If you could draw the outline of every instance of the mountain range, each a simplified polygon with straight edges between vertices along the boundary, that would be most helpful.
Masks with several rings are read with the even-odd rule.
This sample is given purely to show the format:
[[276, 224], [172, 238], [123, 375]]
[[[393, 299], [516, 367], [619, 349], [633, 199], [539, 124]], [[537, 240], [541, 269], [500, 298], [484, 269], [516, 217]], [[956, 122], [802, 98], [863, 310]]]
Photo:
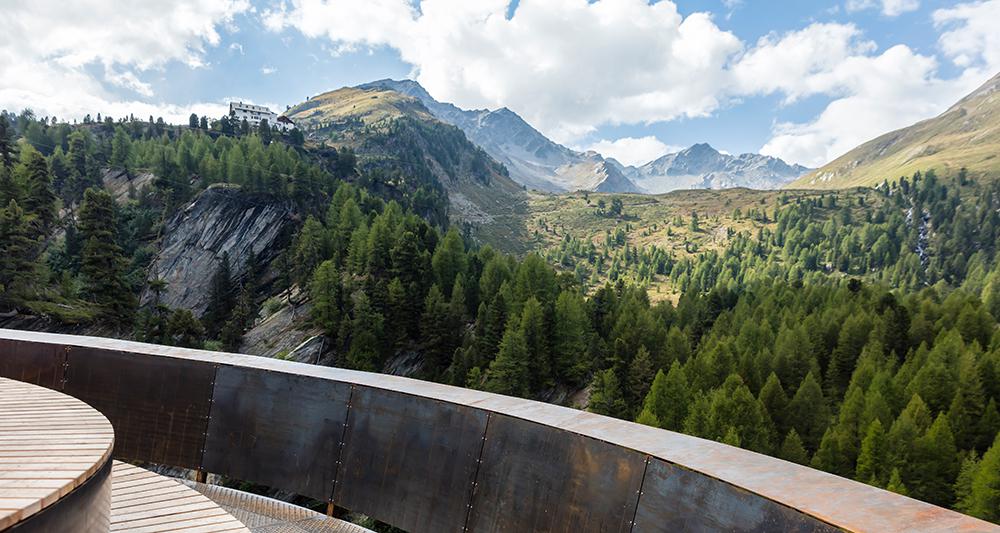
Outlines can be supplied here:
[[797, 165], [790, 165], [776, 158], [755, 154], [730, 155], [721, 153], [706, 144], [697, 144], [685, 150], [664, 156], [639, 167], [625, 166], [594, 151], [576, 151], [550, 140], [509, 108], [468, 110], [436, 100], [418, 83], [412, 80], [384, 79], [356, 86], [364, 90], [391, 90], [417, 99], [439, 120], [457, 126], [476, 144], [508, 168], [511, 178], [526, 187], [549, 192], [588, 190], [603, 192], [636, 192], [659, 193], [686, 188], [713, 188], [744, 187], [763, 189], [778, 188], [799, 177], [810, 169]]
[[970, 174], [983, 175], [1000, 171], [1000, 120], [1000, 74], [998, 74], [938, 116], [880, 136], [857, 147], [824, 166], [794, 182], [791, 186], [805, 188], [838, 188], [875, 185], [920, 171], [934, 170], [943, 175], [954, 173], [964, 166]]
[[811, 170], [800, 165], [791, 165], [778, 158], [758, 154], [746, 153], [736, 156], [720, 152], [706, 143], [699, 143], [678, 152], [667, 154], [655, 160], [640, 166], [620, 167], [623, 173], [646, 192], [656, 194], [682, 189], [718, 189], [740, 187], [759, 189], [778, 189]]

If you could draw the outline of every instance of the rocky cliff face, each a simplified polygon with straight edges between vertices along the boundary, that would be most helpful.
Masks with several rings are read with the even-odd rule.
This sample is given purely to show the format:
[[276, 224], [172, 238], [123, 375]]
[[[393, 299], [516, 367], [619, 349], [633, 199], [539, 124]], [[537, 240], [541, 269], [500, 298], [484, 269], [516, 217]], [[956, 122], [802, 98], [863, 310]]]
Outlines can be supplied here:
[[[237, 277], [243, 275], [246, 271], [251, 253], [256, 256], [258, 267], [263, 267], [271, 262], [288, 242], [297, 224], [292, 205], [287, 202], [280, 202], [266, 196], [246, 194], [238, 189], [216, 186], [203, 192], [187, 207], [166, 223], [159, 253], [149, 271], [148, 279], [160, 278], [168, 284], [161, 297], [161, 302], [169, 307], [189, 309], [199, 316], [204, 313], [209, 301], [209, 287], [223, 253], [228, 253], [232, 270]], [[262, 268], [265, 274], [258, 282], [266, 285], [273, 281], [275, 273]], [[147, 289], [142, 296], [142, 304], [149, 303], [153, 296]]]

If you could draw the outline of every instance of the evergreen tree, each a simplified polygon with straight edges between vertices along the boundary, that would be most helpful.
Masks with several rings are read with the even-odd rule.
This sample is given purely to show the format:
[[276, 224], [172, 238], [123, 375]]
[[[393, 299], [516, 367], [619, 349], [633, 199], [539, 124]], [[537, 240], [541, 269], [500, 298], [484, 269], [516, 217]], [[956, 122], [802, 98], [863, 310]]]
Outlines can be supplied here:
[[523, 332], [520, 327], [511, 324], [507, 329], [500, 343], [497, 357], [490, 363], [486, 381], [486, 390], [497, 393], [525, 397], [529, 391], [528, 385], [530, 381], [529, 370], [529, 360], [530, 356]]
[[596, 413], [619, 418], [624, 417], [627, 411], [627, 407], [618, 377], [612, 369], [596, 372], [590, 386], [591, 390], [587, 410]]
[[111, 324], [122, 325], [129, 324], [137, 304], [136, 299], [126, 280], [125, 273], [126, 260], [122, 249], [118, 243], [116, 207], [109, 193], [89, 188], [85, 193], [80, 209], [79, 228], [84, 244], [81, 254], [81, 270], [85, 283], [85, 290], [88, 297], [99, 306], [103, 315]]
[[455, 323], [452, 317], [450, 306], [438, 286], [434, 285], [427, 294], [420, 323], [421, 333], [426, 342], [426, 348], [424, 352], [425, 363], [434, 374], [443, 370], [451, 360], [454, 351], [457, 347]]
[[658, 370], [643, 404], [643, 410], [655, 416], [662, 428], [676, 431], [680, 430], [688, 412], [689, 393], [688, 384], [682, 367], [678, 361], [674, 361], [666, 375], [662, 370]]
[[877, 486], [882, 486], [885, 481], [886, 469], [888, 462], [888, 453], [886, 433], [880, 421], [876, 418], [869, 425], [861, 445], [860, 453], [856, 464], [855, 478], [866, 483]]
[[572, 291], [563, 291], [559, 296], [556, 302], [552, 338], [552, 356], [555, 366], [554, 371], [559, 378], [571, 384], [581, 384], [589, 369], [589, 362], [587, 358], [580, 355], [587, 352], [589, 335], [587, 315], [582, 298]]
[[374, 309], [365, 293], [358, 290], [352, 297], [352, 309], [350, 325], [350, 344], [347, 355], [348, 365], [352, 368], [368, 371], [379, 371], [382, 366], [382, 345], [384, 322], [383, 316]]
[[40, 153], [33, 149], [29, 149], [25, 165], [24, 174], [26, 182], [25, 210], [36, 218], [38, 227], [37, 235], [42, 235], [50, 228], [56, 217], [56, 207], [55, 203], [56, 197], [51, 185], [51, 177], [46, 160]]
[[342, 289], [339, 274], [333, 261], [327, 260], [320, 264], [313, 275], [309, 288], [312, 307], [311, 308], [312, 318], [317, 325], [323, 329], [327, 336], [335, 339], [340, 327], [342, 312]]
[[779, 450], [778, 455], [782, 459], [804, 465], [808, 465], [809, 461], [808, 455], [798, 434], [794, 429], [790, 429], [783, 441]]
[[459, 273], [464, 272], [466, 268], [466, 258], [463, 241], [454, 226], [446, 234], [432, 256], [432, 266], [436, 280], [442, 290], [445, 297], [450, 297], [454, 282]]
[[0, 210], [0, 300], [7, 306], [11, 304], [11, 300], [20, 297], [26, 296], [33, 287], [36, 280], [35, 271], [36, 266], [34, 260], [36, 245], [31, 237], [28, 221], [23, 211], [14, 200], [10, 200], [7, 206]]
[[11, 126], [7, 118], [6, 113], [0, 113], [0, 165], [9, 171], [14, 166], [14, 159], [12, 143], [12, 135]]
[[198, 114], [192, 113], [189, 117], [189, 128], [193, 129], [197, 129], [199, 126], [199, 119], [197, 115]]
[[788, 405], [787, 413], [788, 421], [801, 437], [806, 450], [814, 450], [818, 448], [828, 421], [828, 410], [825, 399], [819, 384], [810, 371], [802, 381], [796, 393]]
[[232, 283], [233, 277], [228, 252], [224, 252], [219, 260], [218, 266], [210, 284], [209, 293], [209, 302], [204, 317], [207, 333], [213, 337], [217, 336], [230, 317], [235, 304], [236, 296]]
[[909, 492], [902, 480], [898, 469], [894, 468], [891, 473], [886, 489], [887, 490], [904, 496], [908, 496]]
[[993, 522], [1000, 522], [1000, 434], [998, 434], [992, 445], [984, 455], [972, 478], [970, 492], [963, 510], [969, 514]]
[[112, 141], [112, 149], [110, 161], [111, 165], [122, 169], [128, 171], [128, 161], [130, 150], [130, 140], [124, 128], [119, 126], [115, 128], [115, 132]]

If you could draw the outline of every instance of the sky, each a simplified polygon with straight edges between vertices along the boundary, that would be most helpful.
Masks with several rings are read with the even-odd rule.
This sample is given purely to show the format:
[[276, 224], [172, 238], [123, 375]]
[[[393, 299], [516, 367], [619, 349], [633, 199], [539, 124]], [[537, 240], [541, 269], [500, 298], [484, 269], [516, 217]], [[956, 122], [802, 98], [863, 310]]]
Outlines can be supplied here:
[[697, 142], [706, 142], [727, 153], [758, 152], [816, 168], [875, 136], [936, 115], [1000, 71], [1000, 0], [969, 1], [895, 0], [764, 1], [760, 0], [333, 0], [107, 0], [0, 2], [0, 108], [15, 111], [30, 107], [37, 115], [80, 120], [85, 114], [157, 116], [183, 124], [190, 113], [221, 117], [230, 99], [252, 102], [280, 111], [320, 92], [383, 78], [414, 78], [437, 99], [470, 109], [509, 107], [551, 139], [577, 150], [592, 149], [627, 164], [640, 164]]

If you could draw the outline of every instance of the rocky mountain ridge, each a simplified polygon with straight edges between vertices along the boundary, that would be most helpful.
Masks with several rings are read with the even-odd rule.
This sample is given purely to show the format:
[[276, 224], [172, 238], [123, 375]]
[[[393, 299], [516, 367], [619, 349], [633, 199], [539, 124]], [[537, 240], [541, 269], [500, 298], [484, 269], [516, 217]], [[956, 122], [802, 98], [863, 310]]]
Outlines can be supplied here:
[[741, 187], [756, 189], [778, 189], [808, 172], [808, 168], [797, 164], [791, 165], [775, 157], [751, 153], [732, 155], [720, 152], [706, 143], [699, 143], [678, 152], [667, 154], [655, 160], [640, 166], [622, 167], [622, 172], [648, 193], [658, 194], [680, 189], [719, 189]]
[[439, 120], [457, 126], [475, 143], [508, 168], [511, 178], [526, 187], [548, 192], [563, 192], [581, 190], [591, 190], [605, 192], [642, 192], [639, 188], [614, 165], [595, 152], [578, 152], [550, 140], [512, 111], [506, 107], [495, 110], [464, 110], [452, 104], [437, 101], [416, 81], [384, 79], [360, 85], [356, 88], [367, 90], [390, 90], [416, 98]]

